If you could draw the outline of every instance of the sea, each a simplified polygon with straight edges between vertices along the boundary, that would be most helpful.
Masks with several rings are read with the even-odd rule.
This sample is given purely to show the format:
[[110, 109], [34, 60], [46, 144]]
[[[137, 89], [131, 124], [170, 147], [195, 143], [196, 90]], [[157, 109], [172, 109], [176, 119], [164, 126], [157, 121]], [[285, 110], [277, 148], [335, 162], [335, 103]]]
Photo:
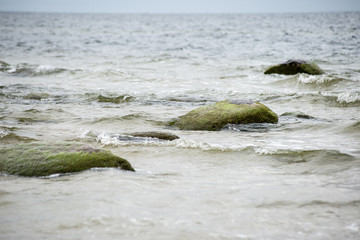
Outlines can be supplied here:
[[[293, 240], [314, 239], [360, 239], [360, 12], [328, 13], [226, 14], [97, 14], [0, 12], [0, 144], [5, 146], [30, 142], [77, 142], [108, 150], [130, 162], [137, 172], [129, 172], [111, 168], [94, 168], [80, 173], [29, 178], [1, 173], [0, 178], [0, 239], [139, 239], [224, 239], [267, 240], [289, 239]], [[257, 101], [269, 107], [279, 116], [278, 124], [227, 124], [221, 131], [187, 131], [169, 127], [168, 122], [196, 108], [224, 100]], [[322, 75], [263, 75], [268, 67], [291, 59], [300, 59], [315, 63], [326, 73]], [[126, 134], [145, 131], [167, 132], [178, 135], [179, 139], [167, 141], [150, 138], [125, 138]]]

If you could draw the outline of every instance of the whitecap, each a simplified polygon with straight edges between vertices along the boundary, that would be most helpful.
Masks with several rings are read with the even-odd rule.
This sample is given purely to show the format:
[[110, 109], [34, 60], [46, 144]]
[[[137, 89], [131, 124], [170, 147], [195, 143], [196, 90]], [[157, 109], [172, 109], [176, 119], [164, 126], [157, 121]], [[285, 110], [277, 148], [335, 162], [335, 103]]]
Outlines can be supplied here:
[[0, 130], [0, 138], [3, 138], [7, 136], [8, 134], [9, 136], [9, 133], [4, 131]]
[[338, 94], [337, 98], [337, 102], [342, 103], [351, 103], [360, 102], [360, 97], [359, 93], [343, 92], [345, 93], [342, 93]]
[[219, 144], [200, 141], [196, 141], [191, 139], [186, 138], [182, 138], [171, 141], [163, 140], [154, 138], [142, 137], [134, 137], [126, 135], [101, 133], [96, 136], [96, 141], [106, 146], [136, 146], [159, 147], [172, 147], [190, 149], [198, 149], [202, 151], [219, 151], [223, 152], [228, 151], [241, 151], [245, 150], [249, 148], [253, 149], [253, 145], [239, 145], [231, 143], [228, 144], [224, 143]]
[[355, 223], [351, 223], [351, 224], [345, 227], [347, 229], [353, 232], [359, 232], [359, 226]]

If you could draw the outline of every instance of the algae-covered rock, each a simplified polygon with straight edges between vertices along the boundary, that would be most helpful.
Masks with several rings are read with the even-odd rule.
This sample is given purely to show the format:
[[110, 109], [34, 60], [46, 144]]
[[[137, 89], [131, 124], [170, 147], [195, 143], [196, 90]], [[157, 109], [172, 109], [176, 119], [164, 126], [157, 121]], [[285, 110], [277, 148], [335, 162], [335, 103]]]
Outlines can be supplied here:
[[266, 106], [260, 103], [253, 103], [237, 101], [223, 101], [211, 105], [205, 106], [195, 109], [171, 122], [170, 125], [183, 130], [206, 130], [213, 131], [222, 129], [227, 124], [238, 124], [261, 123], [278, 123], [278, 116]]
[[277, 65], [271, 66], [263, 73], [266, 74], [271, 74], [276, 73], [274, 74], [293, 75], [299, 73], [304, 73], [312, 75], [320, 75], [324, 73], [315, 63], [311, 63], [303, 60], [289, 60], [285, 62]]
[[31, 93], [27, 95], [23, 98], [27, 99], [36, 100], [41, 100], [49, 97], [50, 95], [46, 93]]
[[140, 132], [130, 133], [129, 135], [136, 137], [157, 138], [155, 139], [167, 140], [171, 141], [180, 138], [176, 135], [171, 133], [163, 132], [149, 131], [151, 132]]
[[123, 103], [132, 101], [134, 98], [135, 97], [125, 95], [113, 97], [112, 96], [110, 97], [104, 96], [100, 94], [98, 97], [98, 102], [104, 102], [119, 103]]
[[47, 176], [53, 174], [70, 173], [82, 171], [96, 167], [110, 167], [119, 168], [124, 170], [135, 171], [128, 161], [124, 159], [114, 155], [109, 151], [95, 148], [85, 145], [70, 143], [47, 144], [35, 143], [31, 143], [29, 144], [9, 145], [0, 147], [0, 172], [16, 175], [25, 176]]

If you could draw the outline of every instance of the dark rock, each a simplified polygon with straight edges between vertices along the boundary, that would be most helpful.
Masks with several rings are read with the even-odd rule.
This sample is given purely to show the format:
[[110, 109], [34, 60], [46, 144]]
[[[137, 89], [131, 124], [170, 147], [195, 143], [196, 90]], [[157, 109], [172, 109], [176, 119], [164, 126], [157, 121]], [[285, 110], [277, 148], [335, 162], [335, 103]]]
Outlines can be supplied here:
[[289, 60], [285, 62], [277, 65], [271, 66], [263, 73], [266, 74], [271, 74], [276, 73], [274, 74], [293, 75], [299, 73], [304, 73], [312, 75], [320, 75], [324, 73], [315, 63], [311, 63], [303, 60]]
[[171, 133], [161, 132], [149, 131], [151, 132], [139, 132], [128, 134], [134, 137], [140, 137], [155, 138], [163, 140], [168, 140], [170, 141], [175, 140], [180, 138], [178, 136]]
[[297, 112], [286, 112], [281, 115], [282, 116], [289, 116], [299, 118], [310, 119], [315, 118], [311, 116], [299, 111], [295, 111]]

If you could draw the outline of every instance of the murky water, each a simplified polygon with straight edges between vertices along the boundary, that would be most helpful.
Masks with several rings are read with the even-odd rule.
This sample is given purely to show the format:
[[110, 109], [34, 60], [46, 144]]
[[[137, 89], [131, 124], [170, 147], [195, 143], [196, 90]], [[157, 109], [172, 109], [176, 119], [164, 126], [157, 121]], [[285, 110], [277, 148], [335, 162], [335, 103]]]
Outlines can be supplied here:
[[[0, 61], [6, 62], [0, 65], [0, 143], [5, 144], [34, 141], [54, 142], [59, 141], [76, 141], [111, 150], [114, 154], [126, 158], [137, 171], [133, 173], [112, 169], [94, 169], [84, 172], [60, 177], [26, 178], [4, 175], [0, 175], [0, 233], [3, 239], [294, 239], [358, 239], [360, 235], [360, 13], [302, 14], [189, 15], [41, 14], [0, 13]], [[167, 122], [195, 108], [226, 99], [260, 101], [279, 115], [279, 124], [230, 125], [218, 132], [196, 131], [182, 131], [165, 126]], [[327, 73], [320, 76], [301, 74], [292, 76], [264, 75], [266, 67], [294, 58], [314, 61]], [[179, 139], [170, 142], [151, 139], [130, 141], [123, 137], [126, 133], [139, 131], [166, 131], [179, 135]], [[311, 117], [305, 118], [284, 114], [298, 110]]]

